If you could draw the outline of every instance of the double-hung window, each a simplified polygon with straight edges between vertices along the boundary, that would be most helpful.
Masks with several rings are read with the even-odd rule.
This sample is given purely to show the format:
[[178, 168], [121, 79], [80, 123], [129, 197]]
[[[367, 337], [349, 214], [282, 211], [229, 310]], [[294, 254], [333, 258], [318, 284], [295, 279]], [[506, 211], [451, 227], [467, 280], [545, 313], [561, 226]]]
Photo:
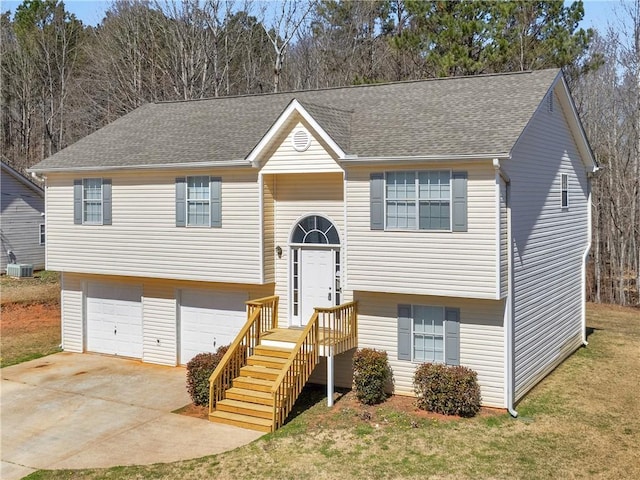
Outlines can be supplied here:
[[44, 246], [46, 238], [45, 235], [45, 224], [39, 224], [39, 244]]
[[102, 214], [103, 199], [102, 184], [102, 179], [98, 178], [88, 178], [83, 180], [83, 223], [92, 224], [101, 224], [103, 215]]
[[451, 172], [447, 170], [441, 171], [415, 171], [387, 172], [385, 183], [385, 198], [386, 228], [392, 230], [396, 229], [417, 230], [451, 230]]
[[175, 200], [175, 211], [176, 227], [222, 227], [221, 189], [222, 178], [205, 175], [192, 176], [175, 178], [176, 195]]
[[74, 224], [102, 225], [110, 225], [112, 222], [112, 183], [111, 179], [99, 178], [74, 179]]
[[422, 171], [395, 171], [384, 173], [380, 172], [370, 173], [370, 230], [416, 230], [466, 232], [468, 227], [467, 216], [467, 171], [434, 170]]
[[460, 347], [459, 335], [460, 323], [460, 309], [440, 306], [416, 305], [398, 305], [398, 340], [397, 351], [399, 360], [407, 360], [415, 362], [444, 363], [450, 365], [459, 365]]
[[209, 176], [192, 176], [187, 178], [187, 226], [210, 226], [210, 180]]

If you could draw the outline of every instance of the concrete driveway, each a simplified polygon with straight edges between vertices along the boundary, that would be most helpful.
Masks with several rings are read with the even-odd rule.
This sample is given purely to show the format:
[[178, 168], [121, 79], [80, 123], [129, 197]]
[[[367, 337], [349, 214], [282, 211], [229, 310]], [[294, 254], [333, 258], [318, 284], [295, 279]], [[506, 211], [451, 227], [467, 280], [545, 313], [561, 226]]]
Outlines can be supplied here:
[[185, 387], [185, 369], [144, 364], [136, 361], [91, 354], [60, 353], [0, 370], [1, 462], [0, 478], [4, 480], [19, 479], [37, 469], [70, 469], [173, 462], [227, 451], [246, 444], [260, 437], [261, 433], [171, 413], [191, 402]]

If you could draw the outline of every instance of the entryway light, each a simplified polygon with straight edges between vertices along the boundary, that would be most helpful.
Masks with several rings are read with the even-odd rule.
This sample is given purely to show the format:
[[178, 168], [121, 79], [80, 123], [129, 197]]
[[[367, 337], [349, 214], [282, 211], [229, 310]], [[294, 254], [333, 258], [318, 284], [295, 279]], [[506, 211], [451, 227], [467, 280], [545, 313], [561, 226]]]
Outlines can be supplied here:
[[279, 259], [280, 258], [282, 257], [282, 252], [283, 252], [281, 247], [279, 246], [277, 246], [276, 249], [276, 253]]

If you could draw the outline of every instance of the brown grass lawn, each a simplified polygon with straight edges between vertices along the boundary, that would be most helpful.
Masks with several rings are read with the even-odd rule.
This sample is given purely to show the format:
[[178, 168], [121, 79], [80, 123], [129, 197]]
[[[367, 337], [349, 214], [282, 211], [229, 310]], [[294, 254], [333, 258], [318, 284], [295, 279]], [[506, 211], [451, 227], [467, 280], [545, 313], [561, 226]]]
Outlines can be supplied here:
[[52, 272], [38, 272], [34, 278], [22, 279], [14, 279], [4, 276], [0, 277], [0, 296], [1, 300], [0, 321], [0, 367], [4, 367], [50, 354], [59, 351], [58, 347], [61, 341], [60, 330], [60, 307], [59, 303], [60, 289], [58, 275]]
[[297, 405], [294, 418], [276, 433], [267, 435], [249, 445], [225, 454], [169, 464], [75, 471], [42, 471], [33, 473], [28, 479], [196, 479], [209, 478], [232, 479], [339, 479], [426, 478], [467, 479], [485, 478], [524, 479], [640, 479], [640, 310], [600, 305], [588, 305], [589, 346], [578, 351], [535, 388], [517, 407], [520, 417], [514, 420], [502, 412], [485, 414], [473, 419], [438, 419], [417, 415], [409, 409], [397, 408], [395, 400], [371, 410], [372, 419], [363, 419], [363, 409], [346, 398], [338, 401], [330, 411], [321, 390], [308, 389]]

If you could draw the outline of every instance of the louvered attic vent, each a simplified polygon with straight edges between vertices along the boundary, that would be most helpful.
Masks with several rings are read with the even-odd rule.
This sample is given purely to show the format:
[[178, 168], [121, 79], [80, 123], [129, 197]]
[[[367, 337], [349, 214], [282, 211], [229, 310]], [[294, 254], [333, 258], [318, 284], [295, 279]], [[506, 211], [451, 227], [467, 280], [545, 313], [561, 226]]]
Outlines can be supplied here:
[[307, 131], [302, 129], [298, 129], [293, 133], [292, 140], [292, 145], [295, 150], [299, 152], [305, 151], [309, 148], [311, 141], [310, 135]]
[[33, 277], [33, 264], [7, 264], [7, 275], [13, 277], [21, 278], [28, 277]]

